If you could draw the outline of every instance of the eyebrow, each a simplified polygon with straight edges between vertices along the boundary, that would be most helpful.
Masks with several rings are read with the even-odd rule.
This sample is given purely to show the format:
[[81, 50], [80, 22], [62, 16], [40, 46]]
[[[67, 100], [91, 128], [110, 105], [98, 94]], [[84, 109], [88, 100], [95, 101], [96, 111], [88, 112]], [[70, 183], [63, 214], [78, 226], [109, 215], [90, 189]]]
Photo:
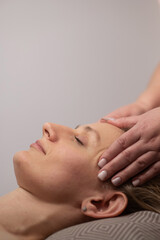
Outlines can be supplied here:
[[[100, 136], [97, 130], [96, 130], [89, 126], [86, 126], [82, 128], [87, 132], [91, 132], [94, 133], [96, 138], [97, 142], [100, 141]], [[82, 125], [78, 125], [74, 128], [77, 129]]]

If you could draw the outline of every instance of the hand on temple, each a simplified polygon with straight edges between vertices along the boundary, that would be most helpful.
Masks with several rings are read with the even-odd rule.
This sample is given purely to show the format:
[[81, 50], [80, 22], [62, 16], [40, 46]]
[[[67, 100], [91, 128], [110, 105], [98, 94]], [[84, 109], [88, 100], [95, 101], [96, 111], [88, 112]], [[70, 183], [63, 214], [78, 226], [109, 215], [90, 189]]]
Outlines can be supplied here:
[[[112, 120], [107, 120], [107, 122], [120, 128], [129, 129], [112, 144], [103, 154], [99, 162], [99, 166], [103, 169], [101, 169], [98, 176], [101, 180], [105, 180], [112, 177], [112, 183], [117, 186], [125, 182], [132, 177], [132, 184], [135, 186], [140, 185], [146, 182], [156, 176], [160, 174], [160, 107], [158, 107], [138, 116], [123, 117], [118, 119]], [[126, 112], [129, 112], [129, 108]]]

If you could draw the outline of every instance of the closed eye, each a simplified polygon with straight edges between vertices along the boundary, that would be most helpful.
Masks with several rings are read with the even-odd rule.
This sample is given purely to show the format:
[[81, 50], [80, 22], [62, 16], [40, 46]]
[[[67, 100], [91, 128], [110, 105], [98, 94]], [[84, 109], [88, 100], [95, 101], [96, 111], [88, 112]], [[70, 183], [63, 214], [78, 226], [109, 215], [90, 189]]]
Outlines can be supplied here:
[[82, 141], [78, 138], [75, 136], [76, 141], [80, 144], [83, 145], [84, 145]]

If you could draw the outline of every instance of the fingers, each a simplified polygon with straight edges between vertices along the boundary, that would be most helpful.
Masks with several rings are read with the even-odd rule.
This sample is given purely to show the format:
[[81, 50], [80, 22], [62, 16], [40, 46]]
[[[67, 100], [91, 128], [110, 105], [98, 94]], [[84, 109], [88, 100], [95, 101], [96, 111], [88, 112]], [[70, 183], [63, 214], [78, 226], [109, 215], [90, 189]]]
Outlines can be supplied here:
[[[132, 184], [135, 186], [141, 185], [148, 181], [154, 177], [160, 174], [160, 153], [158, 153], [154, 151], [150, 151], [150, 152], [145, 153], [138, 158], [137, 159], [136, 161], [133, 161], [133, 163], [129, 165], [121, 171], [116, 174], [111, 180], [112, 183], [116, 186], [118, 186], [122, 184], [134, 176], [137, 176], [132, 179]], [[110, 171], [109, 167], [107, 173], [107, 178], [110, 178], [112, 175], [113, 168], [112, 167]], [[106, 180], [106, 177], [103, 179]]]
[[131, 116], [135, 115], [139, 115], [137, 114], [139, 111], [139, 103], [137, 106], [137, 103], [134, 103], [124, 106], [121, 107], [106, 115], [104, 118], [118, 118]]
[[125, 112], [124, 114], [124, 111], [121, 110], [121, 108], [118, 109], [110, 113], [103, 117], [101, 118], [120, 118], [126, 116], [127, 116]]
[[124, 129], [128, 129], [132, 127], [136, 124], [138, 120], [138, 116], [133, 116], [135, 117], [124, 117], [116, 119], [112, 118], [103, 118], [99, 121], [103, 122], [107, 121], [106, 122], [118, 127]]
[[[101, 169], [98, 175], [98, 178], [103, 181], [109, 178], [121, 170], [122, 169], [126, 168], [125, 169], [122, 173], [122, 181], [126, 179], [128, 179], [127, 177], [129, 176], [130, 172], [127, 172], [127, 167], [130, 163], [132, 167], [132, 164], [133, 162], [147, 151], [147, 150], [144, 146], [143, 141], [139, 141], [137, 142], [128, 148], [126, 149], [118, 155], [111, 161]], [[116, 180], [115, 181], [115, 185], [116, 183], [118, 180]], [[115, 178], [113, 178], [114, 180], [117, 176], [116, 174]], [[137, 174], [139, 172], [138, 170]], [[133, 170], [135, 171], [134, 168]], [[121, 173], [120, 176], [121, 178]], [[127, 175], [126, 177], [124, 176]], [[133, 174], [132, 176], [134, 176]], [[101, 161], [100, 162], [101, 164]], [[105, 165], [105, 162], [104, 163]], [[119, 180], [120, 181], [120, 178]]]
[[123, 117], [136, 116], [141, 114], [145, 112], [144, 109], [144, 107], [142, 103], [135, 101], [137, 102], [134, 102], [128, 105], [123, 106], [106, 115], [106, 116], [103, 117], [106, 118], [117, 118], [115, 119]]
[[[120, 136], [106, 151], [102, 154], [101, 159], [105, 158], [107, 162], [108, 162], [118, 155], [120, 153], [131, 145], [138, 141], [140, 138], [139, 132], [135, 131], [134, 127], [133, 127], [125, 133]], [[99, 160], [100, 167], [102, 167], [101, 163]]]
[[159, 160], [153, 164], [143, 172], [138, 175], [132, 180], [132, 184], [135, 186], [141, 185], [145, 183], [155, 177], [159, 175], [160, 173], [160, 158], [159, 156]]
[[129, 179], [135, 176], [132, 181], [134, 186], [143, 184], [144, 183], [160, 173], [160, 154], [159, 147], [160, 135], [159, 122], [160, 116], [159, 107], [152, 110], [139, 116], [126, 117], [117, 119], [108, 119], [107, 122], [121, 128], [131, 128], [123, 134], [102, 154], [101, 159], [98, 164], [101, 169], [97, 177], [102, 180], [102, 181], [112, 177], [112, 183], [117, 186], [125, 182]]
[[[154, 164], [157, 158], [157, 154], [158, 153], [150, 151], [152, 152], [148, 152], [142, 155], [135, 161], [127, 167], [122, 171], [116, 174], [111, 180], [112, 183], [116, 186], [122, 184], [134, 176], [146, 169], [153, 164]], [[140, 180], [141, 179], [137, 178], [133, 180], [133, 185], [139, 184]], [[152, 173], [151, 175], [153, 175]]]

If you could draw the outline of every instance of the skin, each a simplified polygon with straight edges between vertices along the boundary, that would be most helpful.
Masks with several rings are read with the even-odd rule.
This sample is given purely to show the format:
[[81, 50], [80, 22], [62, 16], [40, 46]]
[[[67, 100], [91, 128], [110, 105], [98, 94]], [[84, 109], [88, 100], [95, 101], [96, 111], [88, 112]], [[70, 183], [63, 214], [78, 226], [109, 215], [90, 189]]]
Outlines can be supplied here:
[[[150, 180], [154, 177], [160, 173], [160, 164], [159, 149], [157, 146], [157, 142], [159, 142], [160, 133], [160, 129], [157, 125], [159, 117], [160, 95], [159, 96], [160, 86], [160, 63], [155, 70], [152, 76], [147, 88], [142, 93], [136, 101], [131, 104], [122, 107], [105, 116], [101, 121], [109, 123], [121, 128], [128, 129], [126, 133], [118, 139], [103, 153], [100, 159], [103, 159], [99, 165], [101, 169], [99, 173], [103, 171], [107, 172], [107, 176], [100, 180], [106, 180], [112, 176], [112, 183], [117, 186], [122, 184], [132, 177], [132, 182], [134, 186], [141, 185]], [[143, 129], [143, 132], [140, 130]]]
[[[64, 201], [63, 198], [64, 194], [68, 197], [70, 196], [71, 192], [78, 196], [79, 191], [77, 187], [80, 183], [82, 187], [94, 180], [97, 167], [97, 162], [106, 147], [110, 146], [115, 139], [122, 134], [121, 130], [108, 124], [102, 124], [96, 123], [87, 125], [96, 130], [100, 138], [97, 141], [94, 131], [85, 131], [85, 125], [76, 129], [73, 129], [55, 124], [48, 123], [43, 126], [43, 136], [40, 141], [47, 154], [43, 154], [32, 147], [27, 151], [22, 151], [15, 154], [14, 159], [15, 174], [17, 179], [18, 185], [31, 192], [37, 195], [37, 197], [43, 198], [48, 201]], [[84, 144], [82, 145], [76, 140], [75, 135]], [[76, 179], [75, 185], [72, 180]], [[68, 187], [64, 189], [64, 184]], [[93, 181], [93, 186], [96, 186]], [[58, 184], [59, 188], [56, 188]]]
[[[27, 239], [25, 240], [43, 239], [50, 235], [54, 232], [68, 226], [87, 221], [93, 218], [113, 217], [122, 213], [127, 204], [127, 199], [125, 195], [110, 188], [106, 189], [96, 176], [98, 172], [97, 162], [105, 148], [110, 146], [112, 142], [124, 132], [117, 127], [104, 123], [97, 123], [85, 125], [74, 129], [51, 123], [46, 123], [43, 127], [43, 135], [39, 142], [44, 151], [41, 150], [34, 144], [26, 151], [17, 152], [14, 156], [14, 168], [19, 188], [12, 192], [0, 198], [0, 207], [1, 211], [0, 218], [0, 228], [1, 230], [0, 237], [4, 236], [8, 239]], [[87, 211], [83, 212], [83, 207], [87, 207]]]
[[[107, 159], [115, 158], [108, 163], [108, 168], [112, 168], [106, 171], [108, 172], [107, 178], [112, 176], [112, 171], [118, 172], [112, 180], [113, 182], [115, 178], [120, 178], [122, 183], [126, 181], [137, 174], [136, 178], [133, 178], [133, 185], [139, 184], [139, 183], [143, 184], [146, 180], [150, 180], [151, 178], [156, 176], [160, 174], [160, 153], [159, 149], [160, 135], [160, 129], [159, 125], [160, 117], [160, 108], [156, 108], [147, 112], [140, 116], [120, 119], [113, 121], [109, 121], [116, 126], [121, 127], [127, 126], [131, 129], [125, 133], [118, 139], [114, 142], [107, 152], [104, 153]], [[118, 171], [122, 169], [125, 170]], [[120, 160], [123, 159], [123, 161]]]

